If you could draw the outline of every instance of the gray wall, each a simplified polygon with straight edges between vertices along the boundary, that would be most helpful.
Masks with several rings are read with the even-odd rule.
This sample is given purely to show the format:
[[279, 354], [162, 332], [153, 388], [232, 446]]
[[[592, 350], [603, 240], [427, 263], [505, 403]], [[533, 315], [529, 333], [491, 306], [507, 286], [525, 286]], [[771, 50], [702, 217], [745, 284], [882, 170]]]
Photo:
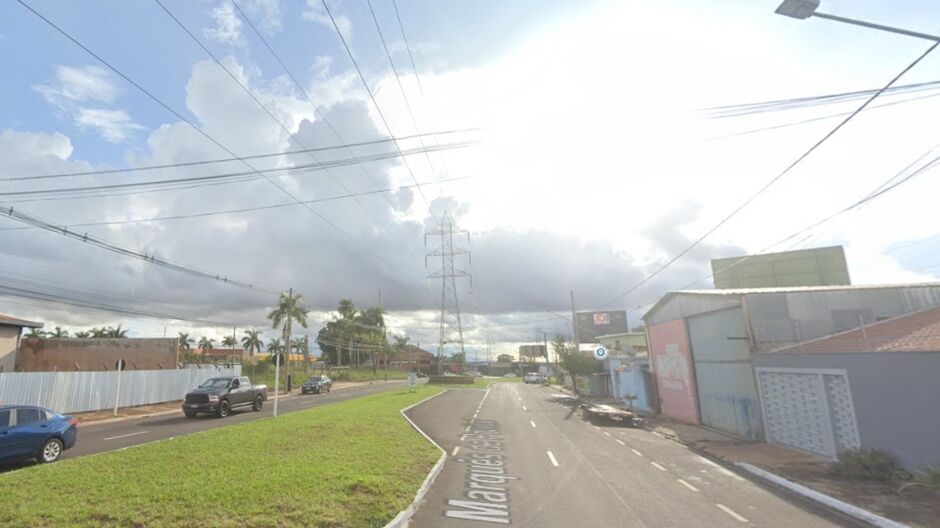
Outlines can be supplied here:
[[899, 456], [906, 467], [917, 469], [930, 465], [940, 465], [940, 352], [886, 352], [882, 353], [799, 353], [756, 354], [753, 359], [756, 367], [810, 368], [845, 369], [848, 375], [862, 447], [887, 449]]

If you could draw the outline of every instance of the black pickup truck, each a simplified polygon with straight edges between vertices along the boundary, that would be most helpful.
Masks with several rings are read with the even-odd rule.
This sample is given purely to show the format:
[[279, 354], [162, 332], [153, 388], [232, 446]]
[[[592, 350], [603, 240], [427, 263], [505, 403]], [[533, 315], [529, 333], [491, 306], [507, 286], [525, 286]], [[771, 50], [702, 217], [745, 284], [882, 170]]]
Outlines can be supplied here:
[[187, 393], [182, 408], [186, 417], [191, 418], [195, 417], [200, 413], [212, 413], [219, 417], [226, 417], [232, 409], [249, 406], [256, 412], [261, 410], [263, 403], [267, 398], [267, 385], [252, 385], [247, 377], [228, 377], [209, 378], [196, 389]]

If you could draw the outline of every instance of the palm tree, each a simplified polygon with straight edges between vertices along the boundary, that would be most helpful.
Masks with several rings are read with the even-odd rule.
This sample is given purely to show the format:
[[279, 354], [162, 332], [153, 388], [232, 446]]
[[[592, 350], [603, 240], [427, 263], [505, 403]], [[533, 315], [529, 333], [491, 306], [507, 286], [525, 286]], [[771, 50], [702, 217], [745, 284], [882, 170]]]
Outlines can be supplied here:
[[272, 355], [280, 353], [283, 351], [283, 347], [279, 338], [275, 338], [270, 341], [267, 346], [266, 349], [267, 352]]
[[[303, 354], [305, 349], [304, 344], [304, 338], [302, 337], [292, 338], [291, 345], [292, 351], [291, 355], [294, 354]], [[290, 354], [289, 359], [290, 361]]]
[[193, 345], [194, 341], [187, 333], [179, 332], [179, 347], [182, 349], [191, 349]]
[[208, 338], [204, 336], [199, 340], [198, 347], [205, 353], [206, 353], [214, 348], [214, 339]]
[[[359, 315], [358, 320], [363, 326], [371, 328], [366, 330], [368, 332], [365, 336], [365, 341], [379, 345], [386, 346], [387, 342], [385, 334], [385, 326], [384, 317], [385, 311], [383, 307], [376, 305], [368, 308]], [[370, 348], [370, 357], [374, 374], [377, 366], [375, 355], [376, 348]]]
[[354, 319], [357, 313], [357, 310], [354, 304], [351, 300], [347, 299], [343, 299], [339, 302], [338, 311], [343, 319]]
[[73, 333], [73, 337], [83, 339], [89, 338], [91, 335], [89, 331], [86, 331], [82, 330], [84, 331], [79, 331], [74, 334]]
[[248, 354], [251, 356], [261, 351], [263, 344], [260, 337], [261, 331], [259, 330], [244, 330], [244, 336], [241, 340], [241, 344]]
[[101, 327], [103, 328], [91, 328], [90, 333], [92, 338], [103, 338], [108, 337], [109, 332], [107, 328]]
[[[285, 344], [290, 344], [291, 326], [292, 321], [299, 323], [303, 328], [307, 328], [307, 322], [306, 317], [310, 310], [303, 303], [302, 295], [298, 294], [294, 295], [291, 290], [290, 292], [281, 294], [278, 303], [278, 307], [270, 312], [267, 317], [272, 321], [272, 328], [278, 328], [283, 324], [283, 339]], [[289, 379], [290, 371], [290, 362], [288, 353], [288, 360], [285, 366], [285, 379]]]
[[230, 335], [226, 335], [222, 340], [221, 344], [224, 346], [231, 347], [229, 348], [234, 349], [234, 347], [237, 343], [236, 339], [234, 336]]
[[43, 331], [39, 328], [31, 328], [25, 337], [32, 338], [37, 338], [41, 339], [46, 337], [47, 333]]
[[54, 331], [47, 334], [48, 337], [57, 338], [65, 338], [69, 337], [69, 331], [65, 330], [58, 326], [54, 326]]
[[126, 329], [122, 329], [120, 324], [115, 328], [109, 327], [106, 331], [106, 337], [113, 338], [126, 338], [128, 330]]

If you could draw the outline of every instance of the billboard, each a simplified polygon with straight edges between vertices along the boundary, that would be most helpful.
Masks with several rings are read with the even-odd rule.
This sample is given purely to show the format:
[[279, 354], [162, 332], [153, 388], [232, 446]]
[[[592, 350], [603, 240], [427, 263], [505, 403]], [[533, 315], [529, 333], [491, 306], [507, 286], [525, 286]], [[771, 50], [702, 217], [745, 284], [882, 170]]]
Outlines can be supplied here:
[[576, 314], [577, 320], [579, 343], [597, 343], [597, 336], [628, 332], [627, 319], [626, 311], [604, 311], [602, 312], [580, 312]]
[[827, 247], [717, 259], [711, 261], [714, 284], [716, 289], [776, 287], [827, 286], [851, 284], [844, 251], [842, 246]]

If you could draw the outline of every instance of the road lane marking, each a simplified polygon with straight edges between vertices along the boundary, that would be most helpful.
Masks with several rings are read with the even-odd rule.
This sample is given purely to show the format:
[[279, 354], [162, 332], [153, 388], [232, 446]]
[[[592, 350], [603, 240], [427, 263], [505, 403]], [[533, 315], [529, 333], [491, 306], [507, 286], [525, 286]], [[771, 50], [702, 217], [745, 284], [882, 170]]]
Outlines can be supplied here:
[[623, 441], [619, 439], [615, 439], [615, 441], [621, 445], [626, 445]]
[[716, 506], [723, 511], [737, 520], [743, 523], [747, 523], [748, 521], [747, 519], [733, 511], [733, 510], [721, 504], [716, 504]]
[[600, 430], [601, 429], [597, 426], [592, 425], [592, 427], [596, 429], [596, 430]]
[[551, 451], [546, 451], [547, 454], [553, 466], [558, 467], [559, 465], [555, 457]]
[[460, 448], [460, 446], [455, 446], [455, 447], [452, 452], [452, 456], [456, 456]]
[[603, 431], [603, 434], [609, 437], [613, 437], [612, 436], [609, 432]]
[[631, 448], [631, 451], [635, 454], [642, 457], [643, 456], [645, 456], [641, 452], [635, 449]]
[[130, 437], [148, 433], [148, 431], [139, 431], [141, 432], [137, 432], [120, 435], [111, 437], [104, 438], [103, 440], [112, 440]]
[[677, 479], [678, 482], [694, 492], [699, 492], [699, 490], [698, 489], [682, 479]]
[[523, 411], [527, 411], [527, 407], [526, 406], [522, 406]]
[[536, 426], [535, 422], [531, 420], [530, 419], [530, 423], [533, 428], [537, 427]]
[[658, 469], [665, 472], [666, 470], [666, 468], [655, 462], [651, 462], [652, 465]]

